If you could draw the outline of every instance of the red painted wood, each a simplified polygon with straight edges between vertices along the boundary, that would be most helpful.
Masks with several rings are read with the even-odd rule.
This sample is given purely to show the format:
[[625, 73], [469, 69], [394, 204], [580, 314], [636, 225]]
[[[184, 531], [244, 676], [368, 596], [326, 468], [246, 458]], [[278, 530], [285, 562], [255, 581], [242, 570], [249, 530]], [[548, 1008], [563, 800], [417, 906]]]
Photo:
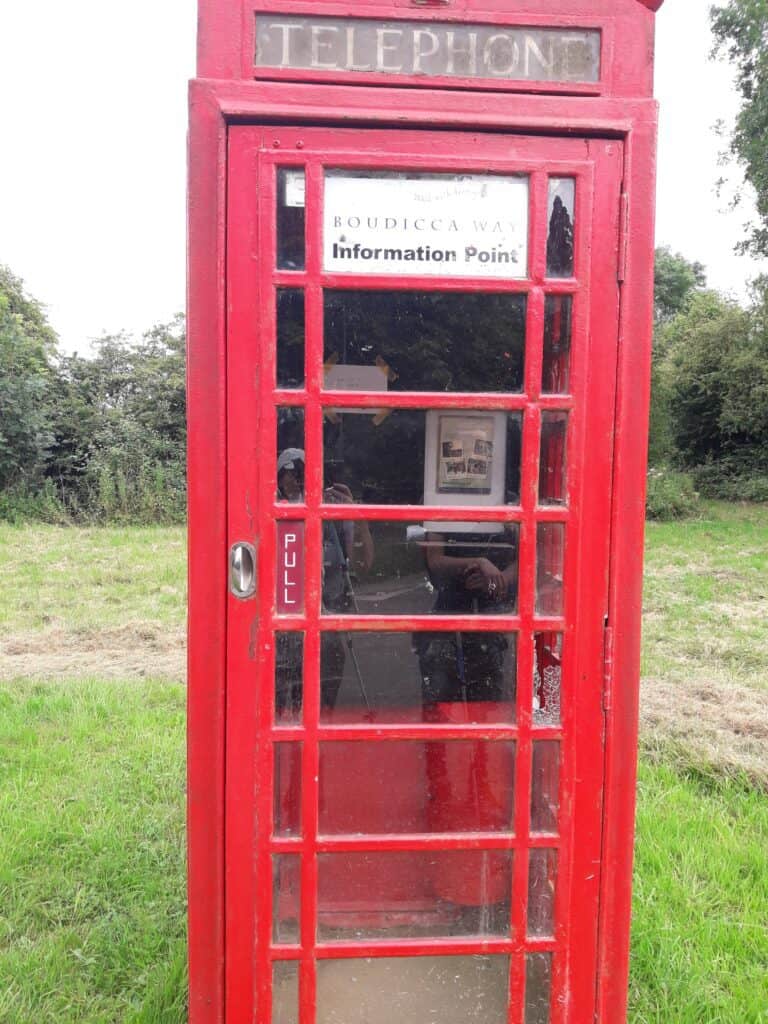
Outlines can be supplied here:
[[[292, 735], [302, 738], [304, 746], [302, 807], [305, 833], [301, 848], [305, 852], [301, 891], [303, 909], [301, 990], [302, 1024], [313, 1021], [315, 992], [314, 959], [320, 953], [313, 941], [317, 911], [316, 870], [317, 832], [317, 778], [316, 741], [322, 735], [334, 736], [333, 729], [319, 730], [315, 724], [319, 699], [317, 628], [319, 624], [319, 526], [315, 516], [320, 507], [322, 484], [319, 468], [323, 460], [319, 446], [321, 403], [342, 403], [346, 398], [351, 403], [360, 396], [321, 396], [322, 340], [316, 328], [321, 322], [319, 279], [319, 247], [310, 245], [307, 252], [307, 345], [309, 373], [305, 392], [293, 393], [293, 403], [306, 403], [307, 492], [306, 505], [292, 507], [285, 515], [307, 516], [307, 601], [304, 616], [283, 620], [283, 626], [307, 629], [307, 647], [305, 727]], [[596, 260], [592, 252], [593, 225], [591, 202], [594, 167], [599, 162], [588, 149], [586, 161], [583, 143], [552, 140], [534, 146], [530, 139], [498, 140], [475, 137], [472, 152], [482, 152], [482, 167], [502, 167], [502, 162], [494, 159], [494, 150], [504, 151], [506, 166], [511, 170], [539, 163], [558, 174], [571, 173], [579, 179], [580, 197], [577, 212], [577, 270], [579, 283], [586, 296], [589, 292], [591, 264]], [[529, 309], [529, 355], [527, 366], [525, 409], [527, 425], [523, 472], [530, 484], [524, 489], [520, 513], [524, 526], [521, 541], [521, 610], [518, 622], [527, 636], [533, 628], [558, 628], [559, 620], [543, 619], [535, 614], [532, 602], [536, 537], [532, 522], [536, 511], [539, 447], [538, 439], [539, 419], [537, 400], [541, 377], [541, 354], [543, 323], [543, 293], [540, 285], [534, 284]], [[320, 178], [316, 163], [320, 154], [332, 149], [334, 167], [345, 163], [355, 167], [364, 162], [360, 154], [363, 144], [379, 166], [396, 166], [403, 161], [396, 153], [396, 145], [405, 146], [410, 167], [422, 165], [444, 170], [459, 165], [471, 171], [472, 163], [455, 157], [457, 139], [451, 136], [398, 136], [367, 133], [365, 141], [355, 138], [356, 155], [346, 151], [344, 133], [335, 132], [331, 138], [320, 132], [301, 132], [302, 160], [306, 160], [309, 195], [316, 194], [314, 224], [308, 225], [309, 238], [319, 238]], [[585, 798], [583, 810], [563, 808], [563, 834], [560, 843], [564, 850], [568, 850], [568, 835], [580, 816], [594, 819], [591, 826], [579, 825], [579, 842], [571, 844], [581, 858], [591, 865], [599, 858], [599, 845], [595, 855], [594, 840], [600, 833], [599, 795], [602, 766], [601, 742], [600, 691], [586, 690], [583, 706], [574, 708], [572, 721], [568, 721], [569, 736], [593, 736], [593, 742], [585, 740], [590, 752], [584, 753], [596, 781]], [[615, 344], [616, 317], [609, 304], [595, 306], [601, 312], [595, 322], [590, 322], [587, 301], [578, 301], [574, 321], [574, 342], [573, 395], [563, 398], [568, 408], [575, 407], [573, 430], [575, 459], [579, 463], [579, 445], [583, 444], [585, 415], [578, 416], [578, 409], [593, 409], [601, 404], [589, 399], [587, 390], [595, 385], [587, 377], [587, 338], [597, 333], [609, 353]], [[236, 682], [231, 690], [230, 711], [234, 725], [231, 734], [231, 772], [246, 778], [252, 777], [241, 768], [248, 749], [266, 750], [260, 765], [256, 763], [257, 791], [269, 790], [271, 759], [267, 746], [260, 741], [267, 719], [245, 743], [241, 735], [242, 723], [249, 721], [247, 706], [253, 706], [253, 674], [250, 670], [248, 686]], [[231, 178], [230, 194], [235, 197], [233, 211], [238, 221], [236, 236], [251, 240], [249, 259], [230, 248], [230, 281], [235, 311], [248, 301], [253, 302], [252, 267], [256, 265], [256, 251], [252, 228], [246, 228], [254, 219], [245, 209], [247, 190], [253, 179]], [[252, 915], [242, 895], [254, 891], [254, 883], [247, 883], [242, 873], [253, 863], [259, 864], [269, 846], [268, 834], [256, 834], [256, 845], [250, 855], [237, 844], [232, 857], [241, 863], [232, 869], [234, 898], [229, 904], [230, 934], [238, 937], [238, 950], [252, 946], [243, 939]], [[581, 615], [597, 600], [603, 608], [607, 599], [607, 551], [598, 556], [594, 539], [585, 541], [591, 552], [590, 561], [606, 561], [602, 582], [592, 583], [586, 574], [579, 575], [578, 547], [570, 543], [566, 560], [566, 576], [582, 579], [585, 589], [579, 598], [571, 586], [571, 611], [566, 610], [566, 621], [576, 621], [575, 610]], [[562, 925], [557, 940], [562, 953], [572, 947], [569, 937], [570, 921], [579, 920], [596, 921], [597, 886], [570, 885], [565, 855], [562, 881], [563, 903], [573, 907], [572, 915], [561, 913]], [[261, 178], [263, 182], [263, 216], [269, 217], [274, 206], [273, 171], [269, 168], [282, 157], [270, 143], [270, 137], [279, 136], [280, 146], [276, 149], [290, 152], [292, 139], [299, 139], [297, 132], [283, 129], [265, 132], [264, 139], [267, 146], [260, 155]], [[258, 965], [263, 962], [260, 944], [268, 939], [268, 932], [257, 923], [269, 918], [270, 898], [266, 885], [254, 893], [256, 908], [256, 990], [260, 994], [258, 1014], [261, 1018], [268, 1005], [268, 970], [265, 962], [260, 981]], [[546, 199], [546, 179], [536, 171], [532, 179], [533, 203], [537, 225], [532, 261], [532, 283], [543, 279]], [[427, 617], [420, 619], [391, 617], [380, 621], [351, 616], [337, 622], [346, 629], [385, 628], [456, 628], [456, 618]], [[588, 474], [597, 503], [583, 529], [585, 537], [590, 530], [603, 544], [608, 535], [605, 520], [610, 481], [600, 474]], [[261, 590], [262, 600], [274, 608], [273, 571], [267, 567], [274, 564], [274, 527], [268, 516], [276, 509], [271, 501], [258, 513], [263, 525], [261, 553], [265, 560], [264, 576], [273, 578]], [[244, 1001], [247, 970], [239, 952], [230, 956], [228, 975], [232, 978], [229, 988], [232, 1020], [246, 1019], [249, 1010], [239, 1010]], [[608, 162], [610, 171], [603, 172], [602, 188], [607, 197], [618, 198], [618, 170], [616, 156], [622, 147], [617, 143], [594, 143], [589, 146]], [[247, 353], [252, 350], [252, 345], [234, 346], [235, 335], [231, 335], [230, 379], [237, 395], [242, 395], [242, 382], [251, 379]], [[592, 629], [589, 646], [581, 656], [575, 646], [574, 665], [578, 666], [579, 656], [587, 664], [593, 678], [600, 675], [600, 653], [602, 613], [591, 617], [598, 627]], [[524, 714], [516, 733], [518, 741], [518, 770], [528, 777], [533, 724]], [[354, 728], [351, 735], [360, 742], [381, 744], [397, 734], [386, 728], [363, 725]], [[248, 505], [243, 499], [248, 480], [246, 463], [230, 476], [232, 509]], [[615, 263], [618, 242], [616, 221], [607, 217], [601, 250], [603, 261]], [[555, 516], [574, 525], [574, 518], [580, 515], [580, 487], [585, 484], [584, 477], [576, 473], [569, 510], [556, 510]], [[253, 458], [250, 472], [264, 476], [263, 493], [272, 494], [275, 488], [273, 461]], [[526, 858], [523, 853], [516, 869], [514, 888], [516, 906], [524, 905], [527, 883]], [[526, 705], [530, 705], [532, 666], [532, 646], [521, 654], [521, 684], [527, 694]], [[240, 819], [248, 818], [248, 806], [242, 800], [251, 784], [240, 786], [231, 775], [234, 792], [232, 813]], [[262, 133], [241, 129], [233, 135], [238, 150], [251, 154]], [[232, 437], [253, 437], [255, 428], [238, 409], [230, 428]], [[586, 970], [582, 961], [572, 972], [588, 980], [584, 997], [588, 1001], [594, 994], [594, 962]], [[461, 628], [499, 629], [499, 618], [460, 621]], [[519, 836], [527, 833], [526, 800], [518, 800], [516, 825]], [[264, 295], [272, 280], [271, 257], [260, 262], [260, 276]], [[562, 775], [563, 792], [571, 790], [575, 769], [568, 768], [570, 755], [565, 755]], [[265, 451], [275, 450], [273, 413], [270, 413], [270, 427], [265, 439]], [[477, 727], [456, 727], [450, 735], [478, 736]], [[433, 406], [441, 401], [442, 395], [419, 395], [422, 406]], [[271, 675], [259, 673], [257, 689], [264, 693], [271, 684]], [[511, 984], [519, 991], [522, 984], [519, 963], [514, 964]], [[435, 950], [435, 944], [425, 942], [407, 946], [410, 952]], [[268, 401], [269, 386], [263, 383], [260, 392], [268, 404], [264, 407], [274, 410], [274, 393]], [[556, 984], [571, 983], [571, 974], [564, 969], [555, 978]], [[262, 361], [263, 374], [274, 372], [273, 355]], [[602, 408], [601, 415], [611, 422], [613, 405], [609, 400]], [[385, 518], [393, 510], [382, 508], [372, 510], [371, 518]], [[601, 437], [605, 430], [599, 426], [599, 416], [592, 415], [592, 427]], [[430, 730], [417, 727], [413, 734], [406, 729], [400, 735], [414, 737]], [[236, 641], [237, 631], [230, 626], [230, 642], [243, 646], [243, 639]], [[350, 945], [362, 956], [369, 950], [364, 944]], [[476, 396], [463, 396], [467, 406], [478, 405]], [[419, 848], [424, 839], [411, 836], [411, 848]], [[241, 823], [232, 829], [245, 838], [247, 830]], [[579, 877], [579, 859], [574, 855], [572, 872]], [[428, 144], [430, 155], [421, 158], [420, 144]], [[265, 338], [273, 337], [272, 320], [263, 333]], [[245, 157], [233, 158], [233, 175]], [[553, 999], [553, 1013], [557, 1014], [562, 998]], [[238, 445], [233, 441], [233, 457], [238, 446], [250, 451], [251, 445]], [[586, 947], [579, 947], [578, 958], [583, 961]], [[603, 373], [610, 378], [610, 357]], [[386, 848], [386, 837], [380, 837], [379, 848]], [[609, 449], [600, 456], [610, 464]], [[512, 1004], [512, 1013], [518, 1013], [520, 1002]], [[237, 606], [232, 615], [242, 617], [241, 608]], [[593, 959], [596, 953], [594, 936], [591, 945]], [[239, 693], [246, 704], [235, 703]], [[606, 151], [614, 153], [611, 160], [604, 156]], [[547, 733], [552, 738], [566, 733]], [[281, 730], [281, 739], [285, 740], [288, 734]], [[263, 871], [268, 873], [268, 864], [263, 862]], [[361, 515], [370, 513], [362, 506]], [[264, 809], [267, 820], [269, 815], [265, 802]], [[233, 660], [238, 655], [231, 647]], [[606, 382], [595, 378], [601, 386]], [[273, 308], [268, 303], [261, 308]], [[516, 162], [510, 163], [512, 153]]]
[[638, 125], [627, 147], [624, 180], [629, 199], [627, 269], [622, 287], [617, 402], [609, 616], [614, 630], [612, 705], [606, 717], [606, 779], [603, 872], [601, 883], [601, 958], [598, 978], [600, 1021], [622, 1020], [626, 1017], [636, 781], [640, 655], [647, 449], [653, 305], [654, 196], [656, 161], [656, 125]]
[[[656, 108], [651, 97], [653, 24], [660, 0], [522, 0], [511, 14], [509, 0], [467, 0], [432, 9], [375, 0], [262, 0], [258, 9], [376, 17], [597, 26], [604, 30], [603, 73], [599, 87], [535, 96], [529, 83], [510, 83], [519, 96], [452, 80], [450, 91], [399, 80], [379, 84], [252, 80], [252, 2], [200, 0], [199, 76], [191, 92], [189, 316], [189, 471], [190, 483], [189, 801], [190, 1024], [270, 1023], [271, 960], [301, 958], [301, 1024], [314, 1024], [316, 957], [490, 952], [512, 953], [510, 1022], [522, 1024], [525, 950], [570, 950], [569, 959], [556, 958], [551, 1024], [581, 1024], [580, 1009], [596, 998], [600, 1024], [625, 1020], [636, 760], [640, 598], [652, 291], [653, 197]], [[544, 210], [544, 173], [581, 165], [596, 184], [579, 194], [576, 278], [546, 284], [547, 293], [574, 294], [574, 337], [593, 339], [567, 396], [540, 396], [544, 261], [541, 239], [532, 234], [532, 279], [501, 286], [528, 293], [529, 357], [524, 395], [439, 396], [446, 407], [518, 409], [525, 417], [523, 462], [528, 483], [518, 508], [503, 509], [502, 519], [521, 523], [521, 607], [504, 628], [564, 632], [564, 678], [580, 680], [575, 692], [563, 694], [563, 726], [545, 733], [564, 745], [562, 836], [527, 838], [530, 811], [524, 799], [516, 802], [515, 835], [317, 836], [317, 741], [332, 739], [374, 744], [429, 735], [430, 725], [319, 725], [320, 529], [316, 515], [414, 521], [423, 509], [321, 506], [320, 429], [322, 407], [377, 406], [380, 395], [321, 394], [321, 287], [355, 287], [355, 279], [321, 274], [318, 245], [321, 180], [316, 155], [334, 149], [338, 163], [397, 166], [397, 146], [406, 148], [411, 166], [467, 167], [482, 148], [484, 169], [502, 170], [509, 155], [542, 167], [533, 180], [533, 215]], [[318, 852], [350, 850], [515, 849], [513, 901], [514, 940], [315, 944]], [[307, 520], [305, 613], [280, 620], [280, 628], [307, 630], [305, 727], [271, 731], [274, 711], [272, 617], [276, 591], [277, 522], [295, 517]], [[275, 165], [287, 150], [273, 148], [278, 135], [301, 163], [307, 158], [312, 214], [306, 273], [274, 273], [260, 254], [274, 251]], [[303, 393], [274, 391], [274, 285], [307, 288], [307, 356], [314, 368]], [[535, 570], [535, 520], [567, 524], [566, 575], [584, 580], [582, 589], [567, 588], [564, 617], [535, 617], [529, 597]], [[306, 404], [308, 485], [306, 505], [275, 505], [275, 404]], [[561, 880], [555, 941], [524, 940], [528, 848], [554, 846], [560, 850]], [[272, 826], [272, 740], [303, 742], [303, 839], [269, 839]], [[569, 507], [536, 509], [541, 410], [569, 410]], [[516, 725], [440, 726], [451, 738], [515, 739], [519, 792], [529, 786], [534, 725], [530, 716], [533, 646], [525, 642], [519, 646], [520, 717]], [[303, 852], [301, 944], [271, 948], [271, 856]], [[599, 636], [574, 628], [575, 615], [593, 616], [599, 608], [607, 614], [615, 635], [613, 703], [605, 716], [594, 708], [601, 695], [593, 667], [601, 661]], [[250, 603], [226, 597], [227, 548], [232, 539], [256, 542], [260, 567], [258, 596]], [[352, 631], [456, 630], [453, 617], [327, 618], [324, 626]], [[629, 213], [626, 279], [620, 291], [614, 287], [621, 150]], [[306, 124], [307, 129], [230, 129], [230, 237], [225, 237], [227, 133], [233, 122]], [[436, 396], [397, 393], [391, 407], [428, 408]], [[487, 509], [450, 509], [440, 519], [493, 519]], [[381, 130], [394, 127], [444, 129], [422, 139]], [[498, 631], [499, 619], [488, 616], [462, 624], [476, 630]], [[309, 127], [321, 124], [348, 125], [354, 132], [309, 133]], [[396, 287], [392, 279], [364, 277], [359, 287]], [[482, 134], [483, 129], [517, 133], [513, 144]], [[437, 280], [413, 278], [409, 286], [431, 289]], [[578, 520], [586, 524], [579, 545], [571, 539]], [[229, 686], [225, 678], [225, 621], [228, 632]], [[619, 322], [618, 361], [609, 339]], [[588, 752], [604, 742], [605, 757], [596, 760]], [[613, 488], [613, 506], [596, 498]], [[577, 141], [597, 134], [616, 141]], [[577, 470], [589, 460], [589, 481]], [[228, 398], [230, 448], [224, 416]], [[440, 286], [464, 289], [466, 280]], [[230, 353], [225, 365], [225, 323]]]
[[[409, 0], [246, 0], [200, 0], [199, 77], [248, 80], [254, 78], [253, 56], [255, 48], [255, 11], [345, 17], [479, 23], [528, 26], [547, 25], [601, 29], [603, 36], [602, 80], [598, 87], [525, 82], [505, 83], [451, 79], [428, 83], [418, 77], [404, 80], [413, 89], [444, 84], [450, 88], [459, 88], [529, 92], [559, 92], [587, 95], [602, 92], [616, 96], [649, 95], [652, 89], [652, 70], [646, 44], [652, 44], [654, 14], [664, 0], [527, 0], [514, 4], [507, 0], [449, 0], [446, 6], [422, 6]], [[329, 80], [327, 72], [291, 72], [290, 77], [296, 81]], [[390, 76], [358, 74], [344, 76], [346, 81], [369, 82], [387, 80]], [[275, 79], [281, 76], [281, 72], [269, 70], [264, 77]]]
[[226, 445], [224, 272], [226, 137], [224, 119], [209, 93], [193, 84], [190, 97], [189, 183], [189, 253], [187, 407], [188, 417], [188, 553], [189, 602], [188, 619], [188, 864], [190, 1024], [219, 1024], [223, 1021], [224, 905], [224, 765], [225, 709], [225, 627], [227, 507], [225, 499]]

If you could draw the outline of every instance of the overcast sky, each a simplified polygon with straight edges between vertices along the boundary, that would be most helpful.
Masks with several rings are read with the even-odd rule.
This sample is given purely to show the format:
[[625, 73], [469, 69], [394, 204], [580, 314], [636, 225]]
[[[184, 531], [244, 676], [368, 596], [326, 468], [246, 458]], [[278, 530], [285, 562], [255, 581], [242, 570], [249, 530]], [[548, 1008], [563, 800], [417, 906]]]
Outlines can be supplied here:
[[[92, 0], [0, 0], [0, 260], [25, 280], [29, 291], [47, 305], [50, 318], [66, 349], [86, 352], [90, 338], [123, 329], [139, 332], [181, 310], [184, 304], [186, 80], [194, 74], [196, 0], [132, 0], [128, 5]], [[747, 280], [762, 268], [732, 253], [750, 210], [726, 211], [727, 202], [715, 197], [715, 183], [723, 172], [717, 157], [723, 145], [712, 129], [718, 119], [732, 120], [737, 104], [728, 67], [708, 61], [710, 45], [706, 0], [668, 0], [658, 16], [657, 95], [662, 105], [659, 172], [657, 241], [707, 265], [711, 285], [742, 297]]]

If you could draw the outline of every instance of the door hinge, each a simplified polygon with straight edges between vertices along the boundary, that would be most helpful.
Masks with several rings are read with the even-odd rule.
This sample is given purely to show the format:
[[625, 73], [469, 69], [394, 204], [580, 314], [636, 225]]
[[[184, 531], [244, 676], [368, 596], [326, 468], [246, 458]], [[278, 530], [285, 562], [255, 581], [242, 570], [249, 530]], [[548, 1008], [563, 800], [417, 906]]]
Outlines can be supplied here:
[[617, 278], [620, 284], [625, 280], [628, 251], [628, 247], [629, 233], [628, 229], [629, 213], [629, 198], [627, 193], [622, 190], [620, 196], [619, 233], [619, 246], [618, 257]]
[[613, 683], [614, 632], [612, 627], [606, 623], [604, 629], [603, 668], [603, 709], [607, 712], [611, 710], [612, 706]]

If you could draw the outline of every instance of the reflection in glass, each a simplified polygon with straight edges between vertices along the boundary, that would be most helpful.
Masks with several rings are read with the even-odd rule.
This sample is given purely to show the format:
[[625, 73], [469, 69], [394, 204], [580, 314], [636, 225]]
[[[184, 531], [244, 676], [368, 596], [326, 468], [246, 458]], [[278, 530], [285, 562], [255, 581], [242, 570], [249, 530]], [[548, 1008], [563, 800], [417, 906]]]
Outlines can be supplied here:
[[299, 1007], [299, 964], [292, 961], [278, 961], [273, 964], [272, 1024], [298, 1024]]
[[300, 917], [300, 856], [296, 854], [273, 855], [273, 941], [277, 943], [297, 943], [299, 939]]
[[305, 266], [305, 173], [303, 169], [287, 168], [279, 168], [277, 174], [277, 268], [285, 270], [303, 270]]
[[543, 357], [542, 394], [567, 394], [570, 386], [570, 351], [571, 347], [573, 298], [569, 295], [560, 296], [548, 295], [545, 301], [544, 349]]
[[526, 981], [525, 1024], [550, 1024], [552, 953], [534, 953], [526, 956]]
[[575, 178], [550, 178], [549, 187], [548, 209], [547, 276], [558, 278], [573, 276], [574, 270], [575, 183]]
[[562, 654], [563, 638], [562, 634], [553, 632], [542, 632], [534, 635], [534, 676], [533, 699], [533, 726], [550, 726], [559, 725], [561, 720], [562, 667]]
[[559, 770], [560, 744], [556, 741], [536, 741], [533, 745], [531, 816], [531, 831], [537, 833], [556, 834], [558, 829], [559, 797]]
[[516, 634], [503, 632], [457, 632], [444, 633], [357, 632], [338, 635], [347, 648], [340, 686], [336, 687], [336, 674], [322, 675], [323, 697], [320, 720], [328, 724], [361, 721], [398, 724], [443, 720], [459, 724], [510, 724], [515, 721], [516, 669]]
[[282, 501], [299, 502], [304, 500], [305, 474], [304, 429], [304, 410], [300, 407], [285, 406], [277, 408], [277, 478], [278, 500]]
[[303, 691], [303, 656], [304, 634], [299, 632], [277, 632], [275, 636], [275, 720], [277, 725], [287, 726], [300, 724], [302, 717]]
[[530, 849], [529, 855], [528, 912], [528, 937], [533, 938], [549, 938], [554, 936], [554, 925], [555, 897], [557, 878], [557, 851], [553, 849]]
[[287, 742], [274, 744], [274, 835], [281, 837], [299, 836], [301, 827], [301, 744]]
[[407, 410], [347, 410], [329, 410], [324, 425], [324, 472], [325, 500], [338, 503], [347, 499], [347, 488], [358, 504], [463, 504], [492, 505], [519, 504], [522, 414]]
[[485, 1024], [508, 1024], [509, 956], [420, 956], [359, 959], [319, 960], [317, 966], [317, 1024], [351, 1024], [364, 1021], [368, 1024], [391, 1024], [395, 1021], [407, 1024], [467, 1024], [470, 1020]]
[[539, 504], [544, 506], [563, 505], [566, 501], [566, 446], [568, 417], [565, 412], [542, 412], [539, 489]]
[[318, 859], [319, 913], [318, 937], [321, 941], [418, 937], [485, 936], [506, 937], [510, 932], [511, 850], [455, 850], [451, 851], [406, 851], [321, 854]]
[[[356, 538], [354, 551], [371, 554], [367, 569], [362, 558], [352, 559], [347, 578], [332, 536], [327, 542], [331, 549], [324, 556], [325, 585], [329, 586], [329, 599], [324, 595], [324, 610], [338, 614], [352, 610], [362, 615], [408, 614], [413, 615], [493, 615], [514, 614], [517, 604], [518, 525], [513, 523], [427, 523], [410, 526], [401, 522], [376, 521], [368, 524], [371, 542], [369, 548]], [[354, 527], [354, 538], [361, 536], [357, 522], [344, 521], [343, 529], [348, 532]], [[338, 596], [343, 593], [342, 582], [348, 587], [343, 601]]]
[[510, 741], [463, 740], [436, 741], [326, 742], [320, 744], [320, 831], [325, 834], [362, 834], [458, 832], [510, 832], [513, 826], [515, 743]]
[[[522, 392], [523, 381], [526, 296], [515, 294], [391, 291], [325, 291], [325, 364], [337, 367], [325, 385], [330, 391], [343, 387], [353, 390], [465, 392]], [[345, 368], [346, 384], [340, 380], [341, 368]], [[373, 372], [374, 385], [364, 383]], [[360, 385], [350, 386], [356, 375]]]
[[299, 289], [277, 289], [277, 387], [287, 389], [301, 388], [304, 383], [304, 360], [305, 326], [304, 292]]
[[544, 523], [537, 526], [537, 583], [536, 610], [538, 614], [555, 616], [563, 614], [563, 584], [565, 541], [565, 525], [560, 523]]

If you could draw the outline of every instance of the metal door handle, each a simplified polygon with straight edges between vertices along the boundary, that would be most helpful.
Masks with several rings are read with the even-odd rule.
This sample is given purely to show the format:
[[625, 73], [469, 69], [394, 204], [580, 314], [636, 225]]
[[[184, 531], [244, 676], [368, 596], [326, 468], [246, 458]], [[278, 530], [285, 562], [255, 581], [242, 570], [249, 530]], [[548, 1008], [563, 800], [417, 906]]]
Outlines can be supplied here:
[[254, 546], [245, 542], [237, 542], [231, 546], [230, 555], [230, 591], [238, 599], [245, 600], [253, 596], [256, 590], [256, 552]]

